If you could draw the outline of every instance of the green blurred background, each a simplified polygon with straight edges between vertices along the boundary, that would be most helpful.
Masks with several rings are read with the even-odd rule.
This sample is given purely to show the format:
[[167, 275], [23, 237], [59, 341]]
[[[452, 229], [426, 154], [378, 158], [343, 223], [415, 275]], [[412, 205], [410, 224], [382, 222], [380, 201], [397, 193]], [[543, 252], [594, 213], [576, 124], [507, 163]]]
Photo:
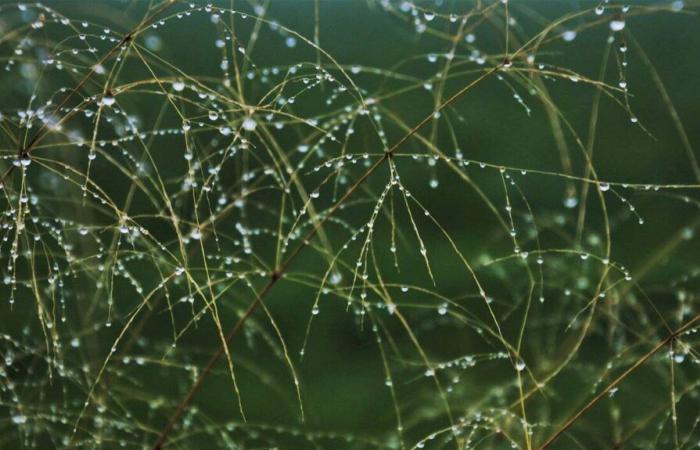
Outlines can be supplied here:
[[[622, 7], [612, 3], [601, 18], [592, 11], [599, 3], [576, 1], [510, 1], [510, 51], [553, 23], [531, 66], [520, 53], [513, 62], [524, 78], [505, 72], [486, 78], [418, 133], [451, 157], [457, 149], [473, 163], [463, 169], [471, 185], [440, 161], [433, 165], [406, 155], [431, 153], [415, 135], [393, 157], [403, 182], [475, 268], [493, 304], [506, 340], [516, 343], [524, 315], [529, 313], [521, 356], [538, 377], [567, 355], [577, 333], [567, 327], [595, 294], [605, 252], [604, 214], [594, 184], [589, 187], [584, 227], [576, 235], [580, 207], [565, 207], [567, 197], [580, 198], [585, 183], [565, 179], [586, 174], [585, 160], [574, 136], [565, 128], [563, 141], [572, 168], [566, 168], [540, 92], [528, 92], [524, 79], [545, 85], [549, 99], [587, 147], [592, 110], [598, 110], [592, 159], [598, 178], [607, 182], [648, 184], [650, 189], [632, 189], [616, 185], [604, 195], [611, 232], [611, 261], [628, 269], [634, 284], [613, 284], [593, 318], [591, 329], [570, 365], [527, 404], [536, 447], [596, 393], [673, 330], [697, 314], [697, 180], [677, 127], [680, 122], [692, 147], [700, 142], [699, 4], [689, 1], [676, 13], [668, 2], [634, 2], [625, 14], [625, 32], [611, 33], [608, 22]], [[373, 252], [392, 300], [406, 311], [407, 328], [380, 306], [365, 317], [338, 295], [322, 295], [302, 361], [298, 356], [328, 258], [318, 251], [304, 248], [263, 301], [282, 335], [297, 370], [306, 417], [301, 424], [295, 390], [269, 318], [261, 309], [254, 313], [230, 346], [248, 424], [243, 424], [225, 361], [221, 360], [172, 434], [175, 448], [409, 448], [449, 423], [440, 395], [408, 333], [415, 335], [431, 362], [449, 361], [473, 354], [479, 362], [473, 367], [438, 370], [454, 418], [486, 415], [522, 448], [527, 446], [516, 419], [501, 413], [518, 400], [516, 373], [496, 339], [476, 330], [491, 321], [477, 288], [441, 230], [418, 209], [412, 210], [436, 280], [429, 278], [410, 219], [396, 197], [400, 273], [393, 269], [390, 222], [383, 212], [374, 229]], [[353, 65], [364, 68], [352, 77], [367, 98], [380, 98], [378, 107], [390, 145], [406, 134], [399, 121], [412, 127], [434, 111], [437, 91], [423, 88], [445, 61], [430, 63], [428, 55], [448, 53], [457, 25], [444, 17], [469, 13], [475, 2], [419, 2], [416, 6], [445, 15], [430, 21], [401, 11], [401, 2], [391, 2], [393, 13], [377, 2], [349, 0], [264, 1], [267, 17], [311, 40], [318, 25], [319, 46], [349, 72]], [[67, 323], [56, 326], [64, 347], [78, 335], [85, 345], [59, 356], [81, 382], [48, 381], [42, 347], [44, 342], [31, 289], [17, 288], [15, 305], [0, 303], [0, 331], [6, 334], [3, 353], [25, 354], [6, 366], [0, 411], [0, 448], [65, 448], [89, 387], [128, 316], [141, 301], [125, 278], [113, 281], [115, 325], [104, 328], [106, 295], [95, 295], [95, 264], [87, 257], [75, 276], [65, 276]], [[75, 445], [86, 448], [149, 447], [220, 341], [211, 320], [205, 316], [179, 339], [173, 351], [171, 314], [159, 303], [136, 331], [129, 364], [109, 363], [110, 385], [85, 412]], [[623, 448], [674, 448], [667, 412], [670, 385], [667, 359], [663, 354], [625, 380], [618, 393], [591, 409], [552, 448], [611, 448], [632, 430]], [[135, 42], [216, 90], [222, 54], [215, 44], [222, 28], [200, 11], [141, 33]], [[440, 102], [504, 59], [504, 17], [501, 2], [487, 2], [466, 22], [476, 40], [470, 44], [461, 37]], [[284, 43], [288, 35], [255, 20], [257, 2], [236, 2], [233, 7], [251, 16], [235, 19], [237, 39], [246, 44], [259, 25], [259, 37], [249, 58], [258, 70], [320, 61], [341, 83], [346, 81], [329, 59], [298, 38], [293, 49]], [[104, 246], [113, 238], [108, 214], [90, 214], [77, 187], [44, 177], [34, 162], [27, 178], [40, 199], [40, 217], [66, 217], [67, 241], [74, 239], [76, 223], [91, 224]], [[121, 36], [158, 6], [144, 1], [44, 2], [69, 18], [98, 23]], [[386, 166], [377, 169], [338, 216], [346, 226], [331, 222], [323, 227], [335, 252], [370, 218], [374, 203], [390, 177]], [[36, 87], [39, 98], [81, 79], [47, 74], [36, 80], [8, 73], [0, 87], [3, 113], [9, 122]], [[137, 116], [145, 128], [179, 128], [179, 121], [162, 97], [135, 92], [118, 96], [122, 109]], [[158, 169], [174, 199], [185, 169], [181, 134], [148, 141]], [[235, 234], [235, 224], [274, 230], [280, 195], [262, 192], [245, 214], [232, 213], [221, 224], [222, 233]], [[336, 93], [333, 82], [325, 82], [292, 106], [299, 117], [331, 117], [354, 100], [341, 94], [331, 107], [323, 103]], [[260, 276], [223, 294], [219, 313], [225, 329], [231, 327], [269, 278]], [[90, 175], [121, 208], [131, 184], [100, 156]], [[359, 117], [345, 151], [381, 155], [384, 149], [368, 119]], [[597, 80], [607, 54], [604, 82], [616, 88], [622, 72], [627, 83], [629, 104], [638, 123], [631, 122], [621, 90], [599, 96], [591, 83], [527, 72], [540, 70]], [[513, 253], [513, 241], [499, 220], [508, 220], [500, 165], [519, 187], [508, 189], [523, 250], [531, 252], [526, 264]], [[136, 250], [147, 257], [124, 262], [147, 291], [165, 276], [146, 248]], [[678, 406], [680, 435], [695, 444], [699, 401], [691, 388]], [[464, 448], [509, 448], [512, 444], [501, 434], [474, 426], [474, 438]], [[276, 236], [252, 236], [255, 264], [272, 269]], [[291, 157], [310, 129], [295, 124], [279, 131], [277, 141]], [[84, 173], [87, 161], [68, 144], [58, 153], [38, 148], [37, 155], [66, 162]], [[226, 256], [241, 255], [239, 246], [205, 241], [206, 252], [217, 271]], [[331, 145], [327, 155], [312, 155], [300, 175], [309, 193], [324, 179], [308, 170], [339, 151]], [[536, 223], [541, 249], [566, 249], [566, 253], [544, 252], [542, 304], [530, 212]], [[144, 218], [141, 223], [171, 249], [177, 248], [171, 226]], [[31, 20], [3, 2], [1, 19], [6, 34]], [[697, 364], [690, 361], [675, 368], [679, 392], [697, 381]], [[136, 60], [120, 70], [114, 85], [151, 76]], [[253, 106], [266, 91], [257, 77], [243, 80], [246, 101]], [[341, 285], [349, 289], [359, 243], [341, 257], [347, 265]], [[221, 184], [237, 191], [244, 170], [237, 167], [223, 173]], [[128, 214], [153, 213], [157, 208], [137, 194]], [[7, 168], [16, 150], [7, 127], [2, 146]], [[193, 317], [189, 306], [171, 310], [180, 327]], [[427, 443], [426, 448], [455, 448], [447, 433]], [[333, 205], [332, 190], [326, 184], [317, 205], [320, 210]], [[78, 96], [100, 95], [105, 81], [85, 85]], [[28, 409], [26, 426], [11, 423], [19, 403]], [[455, 301], [448, 315], [436, 313], [441, 302], [433, 293]], [[392, 367], [396, 404], [385, 382], [385, 363]], [[654, 77], [662, 81], [679, 122], [675, 122]], [[483, 66], [468, 60], [474, 48], [488, 58]], [[1, 49], [6, 61], [17, 39], [6, 38]], [[176, 74], [149, 57], [161, 78]], [[345, 174], [354, 181], [366, 170], [359, 163]], [[433, 32], [417, 33], [413, 21], [422, 19]], [[195, 247], [189, 267], [201, 267], [203, 260]], [[403, 416], [403, 438], [398, 438], [396, 407]], [[177, 207], [188, 221], [192, 213], [186, 201]], [[2, 267], [8, 266], [8, 240], [2, 246]], [[496, 208], [495, 213], [472, 186], [477, 186]], [[75, 254], [86, 255], [99, 250], [77, 246]], [[177, 3], [164, 17], [190, 8]], [[635, 206], [643, 225], [617, 194]], [[16, 400], [6, 385], [11, 379], [18, 387]], [[567, 42], [561, 34], [575, 29], [575, 39]], [[388, 355], [383, 359], [376, 341], [379, 336]], [[669, 185], [693, 185], [687, 189], [653, 188]], [[529, 282], [535, 280], [534, 296], [528, 302]], [[351, 182], [338, 185], [337, 201]], [[383, 304], [379, 296], [369, 295], [370, 304]], [[531, 112], [515, 100], [517, 91]], [[184, 287], [172, 288], [175, 301]], [[657, 407], [663, 412], [645, 421]], [[582, 261], [578, 253], [595, 255]]]

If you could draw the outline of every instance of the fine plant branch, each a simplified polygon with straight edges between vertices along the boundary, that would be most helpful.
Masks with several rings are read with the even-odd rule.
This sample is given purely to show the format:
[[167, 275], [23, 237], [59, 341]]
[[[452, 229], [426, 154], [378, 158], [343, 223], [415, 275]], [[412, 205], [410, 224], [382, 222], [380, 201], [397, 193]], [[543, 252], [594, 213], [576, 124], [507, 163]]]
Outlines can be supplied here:
[[[427, 116], [384, 153], [382, 157], [369, 168], [348, 190], [333, 206], [329, 211], [302, 240], [300, 245], [295, 248], [285, 260], [280, 267], [273, 272], [271, 278], [268, 282], [256, 296], [255, 300], [251, 303], [236, 323], [226, 335], [225, 344], [229, 344], [249, 317], [253, 314], [266, 295], [283, 275], [290, 264], [318, 231], [329, 219], [355, 192], [374, 172], [379, 167], [386, 161], [390, 160], [397, 149], [433, 119], [433, 113]], [[157, 450], [164, 448], [168, 436], [185, 411], [192, 399], [200, 389], [205, 379], [211, 372], [216, 363], [223, 354], [224, 348], [222, 344], [212, 356], [203, 369], [200, 375], [175, 410], [171, 418], [162, 430], [152, 449]], [[454, 94], [438, 107], [436, 111], [440, 112], [470, 90], [480, 82], [498, 71], [502, 67], [498, 65], [489, 70]]]
[[540, 449], [545, 449], [549, 447], [581, 417], [594, 406], [614, 388], [624, 380], [632, 373], [642, 366], [653, 356], [660, 350], [671, 344], [684, 332], [693, 326], [696, 322], [700, 321], [700, 315], [695, 316], [655, 345], [655, 346], [611, 382], [585, 405], [568, 419], [555, 433], [545, 440]]
[[700, 438], [698, 409], [700, 266], [697, 261], [700, 207], [692, 85], [685, 83], [700, 67], [691, 52], [700, 0], [666, 0], [657, 4], [538, 5], [498, 0], [439, 1], [367, 0], [351, 2], [248, 0], [122, 2], [118, 8], [104, 0], [81, 4], [51, 1], [0, 4], [0, 285], [0, 448], [283, 448], [420, 450], [490, 448], [548, 449], [571, 444], [581, 448], [688, 448]]

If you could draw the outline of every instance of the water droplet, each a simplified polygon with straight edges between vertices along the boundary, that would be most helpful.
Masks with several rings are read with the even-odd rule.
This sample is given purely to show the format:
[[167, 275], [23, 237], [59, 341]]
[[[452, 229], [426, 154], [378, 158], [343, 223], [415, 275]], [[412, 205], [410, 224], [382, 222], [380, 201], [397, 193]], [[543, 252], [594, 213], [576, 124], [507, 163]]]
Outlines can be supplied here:
[[619, 15], [617, 15], [610, 21], [609, 25], [610, 29], [614, 32], [618, 32], [624, 29], [625, 27], [625, 21], [623, 17]]
[[115, 102], [115, 98], [110, 94], [105, 94], [102, 99], [101, 101], [101, 105], [104, 106], [112, 106]]
[[573, 41], [576, 37], [577, 35], [576, 31], [570, 30], [568, 30], [563, 32], [562, 37], [564, 41], [569, 42]]
[[567, 196], [564, 200], [564, 205], [565, 207], [570, 209], [575, 208], [578, 204], [578, 198], [574, 196]]
[[330, 279], [330, 283], [334, 285], [338, 285], [342, 280], [342, 276], [339, 272], [335, 272], [331, 275]]
[[694, 236], [694, 232], [693, 228], [689, 227], [685, 227], [682, 231], [681, 235], [684, 240], [689, 240], [693, 238]]
[[256, 121], [253, 119], [249, 117], [247, 117], [243, 122], [242, 124], [243, 128], [247, 131], [254, 131], [257, 125]]
[[27, 417], [21, 414], [17, 414], [17, 415], [12, 416], [11, 420], [13, 424], [20, 425], [25, 424], [27, 421]]
[[671, 10], [674, 12], [679, 12], [683, 9], [685, 5], [683, 0], [675, 0], [677, 1], [673, 1], [671, 5]]

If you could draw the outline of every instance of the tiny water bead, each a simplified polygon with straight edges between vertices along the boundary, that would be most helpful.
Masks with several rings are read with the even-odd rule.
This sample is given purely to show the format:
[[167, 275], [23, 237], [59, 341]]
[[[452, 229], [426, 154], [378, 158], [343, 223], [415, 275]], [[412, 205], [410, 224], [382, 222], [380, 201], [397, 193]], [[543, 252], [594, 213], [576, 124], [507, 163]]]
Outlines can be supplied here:
[[173, 89], [177, 92], [182, 92], [185, 88], [185, 84], [183, 81], [179, 80], [172, 83], [172, 85]]
[[681, 364], [685, 361], [686, 357], [687, 356], [683, 353], [675, 352], [677, 353], [671, 352], [671, 355], [673, 359], [676, 364]]
[[101, 101], [101, 105], [104, 106], [111, 106], [115, 104], [116, 100], [114, 96], [110, 94], [106, 94], [102, 97]]
[[626, 23], [624, 17], [619, 14], [614, 16], [612, 20], [608, 23], [610, 28], [613, 32], [617, 32], [622, 31], [625, 27]]
[[565, 207], [570, 209], [575, 208], [578, 204], [578, 198], [575, 196], [569, 196], [564, 199], [564, 205]]
[[17, 167], [21, 167], [25, 168], [31, 165], [31, 158], [27, 155], [25, 154], [18, 159], [12, 162]]
[[16, 425], [22, 425], [26, 424], [28, 419], [25, 415], [21, 414], [16, 414], [11, 417], [11, 422]]
[[569, 42], [573, 41], [576, 37], [577, 36], [577, 32], [573, 30], [567, 30], [562, 33], [562, 37], [564, 41]]
[[252, 118], [248, 117], [243, 120], [242, 126], [244, 130], [249, 131], [253, 131], [255, 130], [257, 126], [257, 122]]

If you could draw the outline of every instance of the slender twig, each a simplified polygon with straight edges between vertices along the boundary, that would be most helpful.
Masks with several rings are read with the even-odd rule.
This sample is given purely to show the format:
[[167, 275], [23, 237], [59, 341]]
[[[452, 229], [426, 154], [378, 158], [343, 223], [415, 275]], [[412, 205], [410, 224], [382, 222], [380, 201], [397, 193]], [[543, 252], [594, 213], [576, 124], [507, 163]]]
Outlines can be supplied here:
[[[88, 72], [68, 94], [54, 109], [59, 112], [68, 102], [92, 77], [95, 72], [95, 68], [105, 63], [124, 45], [132, 41], [137, 34], [141, 31], [157, 17], [171, 6], [176, 3], [176, 0], [167, 0], [149, 16], [145, 18], [135, 27], [124, 35], [115, 46], [112, 47], [97, 63], [92, 66]], [[48, 124], [44, 123], [26, 145], [19, 145], [18, 158], [24, 158], [29, 157], [31, 152], [36, 146], [51, 130]], [[4, 184], [16, 167], [15, 165], [10, 165], [0, 178], [0, 184]], [[59, 125], [74, 114], [75, 110], [64, 115], [56, 124]]]
[[[376, 170], [386, 161], [391, 158], [395, 151], [399, 148], [409, 139], [432, 120], [434, 112], [427, 116], [384, 153], [383, 157], [373, 164], [346, 192], [334, 205], [329, 211], [301, 241], [300, 245], [295, 248], [277, 270], [273, 272], [269, 281], [256, 296], [256, 297], [226, 336], [225, 343], [220, 346], [212, 356], [207, 364], [202, 370], [199, 376], [178, 406], [170, 419], [166, 424], [152, 448], [156, 450], [160, 450], [164, 447], [169, 435], [212, 370], [214, 366], [224, 352], [224, 344], [228, 345], [242, 327], [245, 322], [255, 311], [262, 302], [265, 296], [283, 275], [290, 264], [303, 249], [308, 246], [309, 241], [320, 229]], [[482, 81], [502, 68], [501, 64], [492, 68], [454, 94], [439, 106], [435, 111], [440, 111], [447, 107]]]
[[700, 315], [698, 315], [688, 321], [675, 331], [667, 336], [648, 352], [639, 359], [619, 376], [609, 384], [583, 407], [566, 421], [553, 435], [549, 437], [539, 449], [542, 450], [550, 446], [569, 428], [582, 416], [594, 406], [603, 398], [617, 385], [640, 367], [655, 354], [660, 350], [673, 341], [682, 333], [700, 319]]

